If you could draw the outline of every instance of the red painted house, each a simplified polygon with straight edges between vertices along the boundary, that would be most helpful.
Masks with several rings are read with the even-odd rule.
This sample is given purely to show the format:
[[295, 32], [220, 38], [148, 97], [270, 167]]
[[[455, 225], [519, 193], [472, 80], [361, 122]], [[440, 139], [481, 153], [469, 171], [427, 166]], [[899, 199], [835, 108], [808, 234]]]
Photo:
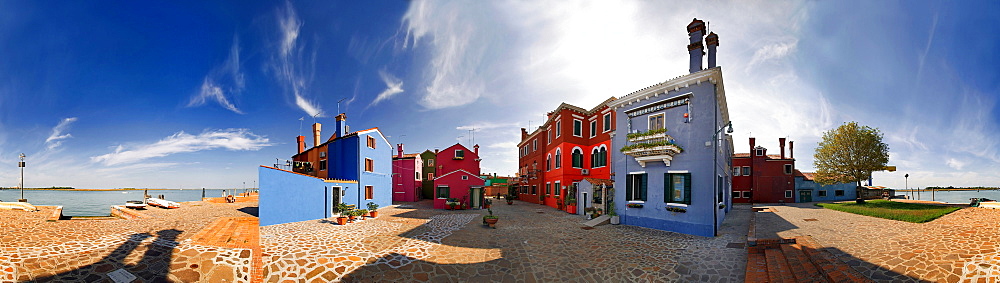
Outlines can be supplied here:
[[732, 160], [732, 192], [733, 203], [791, 203], [795, 202], [794, 158], [792, 154], [792, 142], [789, 142], [789, 157], [785, 157], [785, 138], [779, 138], [780, 155], [769, 155], [766, 148], [755, 144], [755, 138], [749, 138], [751, 153], [738, 153], [733, 155]]
[[423, 162], [420, 154], [403, 154], [403, 144], [397, 144], [397, 154], [392, 158], [393, 168], [393, 194], [392, 201], [412, 202], [419, 201], [422, 187], [422, 174]]
[[615, 113], [606, 105], [616, 98], [612, 97], [589, 110], [563, 103], [554, 110], [546, 114], [546, 121], [531, 133], [522, 127], [521, 141], [518, 145], [519, 149], [519, 200], [543, 204], [572, 213], [576, 213], [576, 203], [572, 201], [573, 197], [567, 202], [567, 193], [585, 178], [610, 179], [611, 170], [609, 153], [612, 149], [610, 133], [614, 131]]
[[472, 151], [458, 143], [437, 153], [436, 164], [437, 176], [434, 180], [435, 197], [434, 202], [434, 208], [439, 209], [447, 208], [446, 203], [448, 198], [454, 198], [471, 208], [477, 208], [481, 207], [483, 199], [485, 180], [479, 177], [480, 173], [480, 159], [478, 153], [479, 146], [475, 145]]

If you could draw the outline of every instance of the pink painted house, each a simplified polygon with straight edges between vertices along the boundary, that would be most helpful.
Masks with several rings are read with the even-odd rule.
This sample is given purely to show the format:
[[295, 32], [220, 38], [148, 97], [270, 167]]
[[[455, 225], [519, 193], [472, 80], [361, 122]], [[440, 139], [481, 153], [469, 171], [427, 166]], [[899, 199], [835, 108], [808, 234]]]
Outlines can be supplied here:
[[403, 144], [397, 144], [397, 153], [392, 160], [393, 167], [392, 172], [393, 193], [392, 200], [402, 202], [412, 202], [419, 201], [422, 187], [422, 172], [423, 162], [419, 154], [403, 154]]
[[435, 197], [434, 202], [434, 209], [447, 209], [446, 203], [448, 198], [455, 198], [462, 202], [463, 206], [467, 206], [471, 208], [481, 208], [483, 201], [485, 180], [479, 178], [480, 172], [480, 159], [478, 153], [479, 146], [475, 145], [474, 150], [470, 151], [459, 143], [438, 152], [436, 160], [437, 166], [436, 170], [437, 176], [434, 180]]

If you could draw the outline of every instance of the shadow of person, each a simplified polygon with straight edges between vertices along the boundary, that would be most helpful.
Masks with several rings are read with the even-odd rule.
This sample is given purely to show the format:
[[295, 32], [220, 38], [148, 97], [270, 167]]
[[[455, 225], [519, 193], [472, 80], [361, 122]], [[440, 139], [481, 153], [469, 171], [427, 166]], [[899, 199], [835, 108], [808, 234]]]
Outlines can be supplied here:
[[174, 249], [179, 243], [175, 240], [184, 231], [172, 229], [156, 231], [157, 237], [151, 244], [147, 246], [142, 258], [136, 265], [126, 268], [144, 282], [169, 282], [167, 277], [170, 271], [170, 267]]
[[50, 276], [34, 278], [35, 282], [99, 282], [110, 281], [106, 274], [115, 270], [126, 267], [124, 261], [127, 256], [140, 245], [143, 241], [152, 236], [147, 233], [138, 233], [130, 235], [128, 239], [109, 254], [103, 258], [92, 264], [80, 267], [76, 269]]

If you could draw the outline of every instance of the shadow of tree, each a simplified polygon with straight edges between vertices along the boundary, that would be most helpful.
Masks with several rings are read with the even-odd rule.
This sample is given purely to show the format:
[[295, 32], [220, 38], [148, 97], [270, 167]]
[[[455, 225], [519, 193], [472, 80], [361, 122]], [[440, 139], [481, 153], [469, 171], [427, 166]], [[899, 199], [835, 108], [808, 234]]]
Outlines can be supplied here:
[[[168, 282], [167, 277], [173, 250], [177, 246], [176, 237], [184, 231], [173, 229], [157, 231], [157, 236], [152, 243], [142, 246], [142, 242], [153, 236], [147, 233], [139, 233], [130, 235], [126, 241], [117, 247], [106, 256], [92, 264], [79, 267], [73, 270], [43, 277], [35, 278], [35, 282], [113, 282], [107, 274], [119, 269], [124, 269], [137, 278], [135, 282]], [[126, 259], [132, 252], [139, 249], [145, 249], [144, 254], [137, 264], [127, 264]]]
[[255, 217], [259, 217], [259, 207], [255, 206], [251, 207], [245, 207], [237, 209], [239, 211]]

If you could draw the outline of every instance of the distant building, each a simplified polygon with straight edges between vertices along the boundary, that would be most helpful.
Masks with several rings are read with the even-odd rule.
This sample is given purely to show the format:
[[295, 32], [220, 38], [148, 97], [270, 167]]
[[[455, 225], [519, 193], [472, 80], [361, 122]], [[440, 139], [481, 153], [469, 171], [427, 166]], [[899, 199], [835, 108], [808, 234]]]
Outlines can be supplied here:
[[751, 153], [737, 153], [732, 156], [732, 176], [733, 180], [732, 189], [732, 202], [737, 203], [792, 203], [796, 201], [795, 190], [796, 182], [794, 178], [795, 166], [793, 157], [785, 157], [785, 138], [779, 138], [780, 155], [770, 155], [764, 147], [755, 144], [755, 138], [751, 137], [749, 141]]
[[420, 157], [423, 162], [422, 175], [423, 173], [422, 186], [422, 199], [435, 199], [434, 190], [434, 180], [436, 176], [436, 166], [435, 161], [438, 150], [430, 151], [432, 150], [426, 150], [420, 154]]
[[480, 208], [483, 201], [485, 181], [479, 177], [480, 173], [480, 160], [478, 151], [479, 146], [475, 144], [473, 152], [460, 144], [456, 144], [441, 151], [436, 154], [436, 172], [440, 174], [434, 178], [434, 187], [435, 191], [434, 208], [441, 209], [446, 208], [447, 199], [452, 198], [459, 200], [463, 205], [467, 205], [471, 208]]
[[393, 173], [393, 195], [392, 197], [393, 201], [411, 202], [420, 201], [422, 193], [422, 171], [424, 167], [420, 154], [403, 154], [403, 144], [397, 144], [397, 154], [392, 158], [393, 165], [392, 169]]
[[823, 185], [816, 183], [814, 179], [816, 173], [808, 172], [802, 172], [795, 169], [795, 188], [797, 192], [796, 197], [796, 202], [819, 202], [842, 201], [854, 200], [858, 197], [855, 183], [843, 183], [831, 185]]
[[[719, 39], [713, 32], [706, 37], [706, 24], [696, 19], [686, 27], [691, 40], [687, 48], [691, 57], [689, 73], [633, 92], [608, 103], [617, 117], [615, 131], [612, 136], [611, 163], [613, 170], [615, 210], [624, 224], [709, 237], [714, 237], [732, 205], [730, 201], [731, 183], [730, 172], [733, 149], [731, 137], [725, 134], [726, 128], [730, 123], [721, 67], [715, 67], [715, 52]], [[708, 69], [702, 69], [704, 41], [708, 44]]]
[[610, 210], [610, 203], [613, 199], [613, 194], [609, 193], [613, 188], [613, 181], [608, 179], [589, 178], [585, 178], [579, 184], [576, 198], [579, 204], [577, 207], [577, 214], [584, 215], [584, 209], [590, 207], [602, 209], [606, 215]]

